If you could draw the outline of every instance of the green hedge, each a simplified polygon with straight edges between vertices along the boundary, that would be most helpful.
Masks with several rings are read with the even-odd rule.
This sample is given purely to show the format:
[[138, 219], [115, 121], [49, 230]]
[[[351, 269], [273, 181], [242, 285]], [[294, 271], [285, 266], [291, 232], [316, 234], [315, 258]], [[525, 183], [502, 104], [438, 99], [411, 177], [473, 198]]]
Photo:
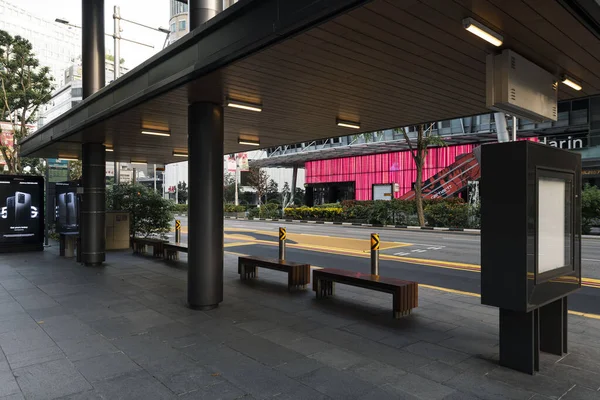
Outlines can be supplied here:
[[187, 214], [188, 210], [188, 204], [173, 204], [174, 208], [174, 212], [177, 214]]
[[[345, 201], [340, 204], [331, 204], [313, 207], [296, 207], [286, 208], [284, 217], [288, 219], [303, 220], [313, 220], [353, 222], [387, 225], [419, 225], [416, 213], [416, 204], [414, 200], [407, 201], [394, 199], [390, 201]], [[452, 198], [450, 199], [424, 200], [424, 210], [427, 226], [461, 228], [479, 228], [479, 208], [468, 205], [460, 198]]]
[[235, 213], [244, 212], [246, 211], [246, 207], [242, 205], [228, 204], [224, 204], [224, 212], [229, 213]]
[[268, 203], [257, 207], [249, 209], [248, 216], [250, 218], [261, 218], [276, 219], [281, 218], [281, 205], [272, 203]]

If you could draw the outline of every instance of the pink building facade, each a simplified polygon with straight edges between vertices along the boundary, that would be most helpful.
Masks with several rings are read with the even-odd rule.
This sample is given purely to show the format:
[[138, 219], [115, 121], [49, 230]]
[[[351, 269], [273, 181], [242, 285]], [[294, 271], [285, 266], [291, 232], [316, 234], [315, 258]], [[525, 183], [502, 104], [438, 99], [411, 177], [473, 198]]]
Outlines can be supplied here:
[[[395, 183], [399, 185], [399, 191], [393, 195], [397, 198], [412, 189], [412, 184], [416, 179], [416, 171], [412, 157], [408, 151], [350, 157], [306, 162], [305, 166], [306, 174], [306, 181], [307, 185], [334, 183], [354, 183], [355, 200], [372, 200], [372, 185], [377, 184], [386, 184]], [[471, 152], [478, 144], [467, 144], [430, 149], [423, 170], [423, 180], [427, 179], [442, 169], [453, 163], [458, 155]]]

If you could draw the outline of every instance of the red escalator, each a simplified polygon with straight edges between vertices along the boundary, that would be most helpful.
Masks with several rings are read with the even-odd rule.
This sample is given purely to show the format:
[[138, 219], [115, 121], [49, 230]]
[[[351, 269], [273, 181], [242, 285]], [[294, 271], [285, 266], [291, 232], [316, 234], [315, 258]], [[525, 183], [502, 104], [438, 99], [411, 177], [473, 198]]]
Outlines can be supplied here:
[[[422, 191], [424, 199], [432, 199], [449, 197], [456, 194], [462, 190], [467, 186], [469, 181], [474, 181], [480, 178], [480, 148], [478, 147], [471, 153], [463, 154], [456, 157], [455, 162], [423, 182], [423, 187]], [[399, 199], [406, 200], [414, 199], [415, 195], [414, 190], [403, 194]]]

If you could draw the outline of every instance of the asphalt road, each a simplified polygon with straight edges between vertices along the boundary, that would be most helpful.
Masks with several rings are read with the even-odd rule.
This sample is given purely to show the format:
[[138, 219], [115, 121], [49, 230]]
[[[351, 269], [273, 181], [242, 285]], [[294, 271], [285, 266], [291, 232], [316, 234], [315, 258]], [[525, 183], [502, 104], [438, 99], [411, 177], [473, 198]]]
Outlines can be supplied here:
[[[303, 224], [287, 224], [283, 222], [244, 221], [225, 220], [225, 241], [226, 251], [242, 254], [277, 257], [277, 228], [282, 225], [287, 226], [288, 238], [287, 258], [294, 261], [306, 262], [318, 267], [331, 267], [366, 272], [370, 270], [368, 245], [370, 232], [378, 232], [382, 241], [380, 268], [381, 275], [417, 281], [421, 284], [473, 293], [480, 293], [480, 276], [478, 270], [480, 262], [480, 235], [465, 233], [452, 233], [412, 230], [408, 231], [379, 228], [367, 228], [350, 226]], [[589, 285], [569, 298], [569, 309], [576, 311], [600, 315], [600, 282], [595, 283], [593, 279], [600, 279], [600, 238], [584, 238], [582, 245], [583, 277], [591, 278]], [[187, 218], [180, 218], [183, 227], [182, 242], [187, 242]], [[598, 288], [591, 287], [598, 284]]]

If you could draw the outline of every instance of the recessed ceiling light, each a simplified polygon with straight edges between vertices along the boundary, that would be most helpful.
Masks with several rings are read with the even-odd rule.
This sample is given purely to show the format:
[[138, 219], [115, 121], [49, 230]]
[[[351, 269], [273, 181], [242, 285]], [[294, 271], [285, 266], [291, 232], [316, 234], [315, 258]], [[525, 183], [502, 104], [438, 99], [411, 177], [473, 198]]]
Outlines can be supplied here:
[[57, 159], [64, 161], [78, 161], [80, 160], [76, 157], [68, 156], [59, 156], [59, 158]]
[[242, 109], [251, 111], [260, 112], [262, 111], [262, 104], [259, 104], [242, 101], [230, 99], [227, 99], [227, 106], [230, 107]]
[[105, 150], [107, 152], [114, 152], [114, 149], [111, 147], [106, 147]]
[[239, 137], [238, 139], [238, 143], [243, 145], [258, 146], [260, 145], [260, 140], [254, 139], [243, 138]]
[[133, 164], [146, 165], [147, 163], [146, 161], [136, 160], [131, 160], [131, 162], [129, 163]]
[[360, 123], [352, 121], [337, 119], [336, 118], [336, 122], [337, 126], [355, 129], [360, 129]]
[[564, 75], [562, 78], [562, 83], [572, 88], [577, 91], [580, 91], [582, 88], [582, 86], [574, 80], [568, 76]]
[[188, 153], [183, 152], [173, 151], [172, 155], [176, 157], [188, 157]]
[[153, 130], [142, 130], [141, 133], [147, 135], [161, 136], [165, 136], [167, 137], [171, 135], [170, 132], [171, 131], [165, 130], [167, 131]]
[[463, 25], [466, 30], [487, 41], [495, 46], [501, 46], [503, 43], [503, 36], [494, 31], [493, 30], [469, 17], [462, 20]]

